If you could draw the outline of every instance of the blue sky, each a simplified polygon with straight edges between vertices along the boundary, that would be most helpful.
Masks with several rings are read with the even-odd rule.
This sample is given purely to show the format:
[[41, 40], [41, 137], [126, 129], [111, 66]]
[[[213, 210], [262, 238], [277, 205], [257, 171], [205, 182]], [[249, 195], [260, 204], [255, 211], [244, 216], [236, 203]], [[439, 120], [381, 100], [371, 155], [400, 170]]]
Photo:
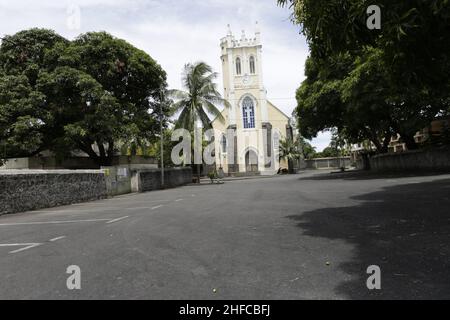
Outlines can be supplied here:
[[[42, 27], [49, 28], [70, 39], [81, 33], [89, 31], [106, 31], [126, 40], [151, 55], [167, 71], [169, 84], [173, 88], [180, 88], [180, 76], [185, 63], [202, 60], [213, 66], [216, 72], [221, 72], [219, 40], [226, 35], [227, 24], [230, 24], [234, 33], [239, 36], [244, 28], [249, 36], [255, 32], [255, 22], [258, 21], [262, 33], [264, 80], [269, 99], [287, 114], [291, 114], [295, 107], [295, 91], [304, 79], [304, 65], [308, 52], [306, 41], [299, 33], [299, 27], [292, 24], [289, 18], [289, 10], [277, 7], [276, 0], [70, 0], [14, 0], [0, 0], [0, 36], [33, 27]], [[329, 134], [322, 134], [312, 142], [320, 151], [329, 144]], [[80, 24], [71, 24], [78, 9], [80, 13]], [[219, 87], [222, 88], [221, 77], [218, 78]]]

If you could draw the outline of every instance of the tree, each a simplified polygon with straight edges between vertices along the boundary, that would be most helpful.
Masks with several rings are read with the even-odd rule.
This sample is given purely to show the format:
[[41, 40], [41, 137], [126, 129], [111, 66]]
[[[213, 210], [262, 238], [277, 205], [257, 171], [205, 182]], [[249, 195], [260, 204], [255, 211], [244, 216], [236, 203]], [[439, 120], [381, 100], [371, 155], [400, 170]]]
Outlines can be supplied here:
[[[299, 127], [302, 135], [310, 139], [317, 136], [318, 132], [326, 130], [335, 130], [346, 133], [346, 139], [350, 142], [356, 142], [369, 139], [376, 145], [380, 153], [387, 152], [386, 141], [390, 141], [391, 135], [391, 110], [382, 99], [387, 97], [381, 95], [377, 95], [375, 86], [381, 81], [377, 73], [369, 74], [374, 78], [366, 77], [364, 81], [357, 82], [356, 78], [352, 72], [361, 61], [348, 54], [329, 57], [325, 60], [312, 57], [308, 58], [305, 69], [307, 78], [298, 90], [296, 95], [298, 103], [296, 113], [299, 118]], [[356, 91], [354, 96], [348, 95], [349, 89], [357, 83], [366, 84], [366, 88]], [[371, 94], [369, 90], [374, 90]]]
[[[169, 129], [168, 129], [164, 131], [164, 137], [163, 142], [164, 140], [164, 155], [163, 153], [164, 161], [164, 166], [167, 167], [172, 167], [175, 165], [174, 164], [171, 157], [172, 149], [176, 146], [178, 142], [174, 142], [171, 140], [173, 131]], [[149, 155], [157, 159], [159, 165], [161, 162], [161, 150], [160, 143], [154, 143], [150, 146], [149, 151]]]
[[[52, 150], [58, 155], [65, 155], [74, 150], [82, 150], [100, 166], [111, 165], [112, 159], [119, 145], [129, 141], [154, 139], [159, 129], [160, 92], [166, 88], [166, 74], [158, 64], [144, 52], [127, 43], [104, 32], [83, 34], [71, 43], [49, 30], [32, 29], [4, 39], [0, 52], [0, 64], [3, 75], [0, 79], [0, 136], [8, 151], [7, 156], [31, 156], [45, 150]], [[162, 112], [167, 114], [169, 109], [165, 107]]]
[[217, 77], [217, 73], [213, 72], [210, 66], [203, 62], [196, 62], [198, 63], [185, 65], [182, 81], [184, 87], [186, 91], [174, 90], [170, 90], [168, 94], [176, 100], [172, 105], [174, 112], [181, 112], [176, 124], [176, 128], [183, 128], [192, 132], [195, 128], [197, 122], [201, 122], [204, 128], [212, 128], [211, 121], [208, 116], [208, 114], [223, 121], [225, 120], [217, 107], [219, 105], [227, 105], [227, 102], [221, 96], [214, 81]]
[[67, 150], [81, 150], [87, 154], [100, 166], [111, 166], [115, 150], [114, 143], [122, 139], [126, 139], [128, 135], [127, 129], [122, 120], [122, 110], [118, 101], [99, 84], [95, 79], [83, 72], [69, 67], [58, 67], [54, 72], [41, 74], [37, 87], [47, 96], [47, 108], [51, 110], [52, 116], [56, 124], [57, 135], [53, 138], [53, 150], [61, 153]]
[[294, 161], [298, 160], [301, 156], [301, 152], [299, 149], [299, 143], [296, 142], [291, 139], [287, 138], [289, 139], [281, 140], [280, 142], [279, 153], [280, 159], [284, 159], [288, 161], [288, 170], [290, 174], [294, 174]]
[[[398, 133], [411, 150], [415, 148], [414, 134], [429, 123], [437, 115], [448, 113], [448, 97], [450, 65], [450, 35], [448, 27], [450, 23], [450, 5], [448, 1], [432, 0], [428, 1], [418, 0], [407, 1], [397, 0], [382, 0], [377, 3], [382, 9], [382, 28], [378, 30], [369, 30], [366, 25], [368, 6], [374, 3], [364, 0], [349, 1], [341, 0], [320, 1], [310, 0], [278, 0], [279, 5], [290, 5], [293, 10], [293, 20], [300, 24], [311, 50], [310, 58], [316, 69], [299, 91], [300, 98], [312, 93], [313, 98], [304, 103], [310, 108], [303, 108], [300, 101], [299, 106], [307, 116], [319, 118], [307, 120], [311, 123], [310, 132], [314, 135], [320, 127], [330, 127], [328, 123], [333, 123], [335, 127], [344, 128], [349, 136], [358, 140], [370, 139], [376, 146], [379, 152], [386, 152], [391, 136]], [[346, 73], [336, 78], [327, 77], [327, 65], [332, 65], [336, 59], [341, 60], [346, 55], [353, 61]], [[324, 106], [327, 102], [334, 107], [330, 115]], [[331, 120], [324, 125], [321, 117]]]
[[[176, 128], [183, 128], [193, 133], [197, 126], [198, 121], [202, 124], [203, 128], [208, 129], [212, 129], [211, 121], [208, 114], [224, 122], [223, 116], [217, 107], [220, 105], [229, 105], [227, 101], [221, 97], [214, 82], [217, 76], [212, 70], [210, 66], [203, 62], [197, 62], [197, 63], [185, 65], [182, 80], [183, 85], [186, 91], [174, 90], [169, 90], [169, 96], [175, 100], [172, 106], [174, 112], [181, 112], [176, 123]], [[200, 170], [197, 166], [197, 174], [200, 175]]]
[[330, 146], [328, 146], [321, 152], [316, 155], [316, 158], [337, 158], [339, 155], [339, 153], [337, 149]]
[[10, 155], [23, 156], [28, 156], [41, 151], [41, 147], [45, 139], [43, 127], [52, 118], [48, 111], [42, 108], [45, 99], [43, 94], [35, 90], [29, 85], [27, 77], [23, 74], [18, 76], [0, 76], [0, 132], [1, 142], [0, 147], [1, 153], [1, 157], [6, 158]]
[[[97, 81], [108, 95], [109, 105], [99, 105], [100, 109], [106, 112], [105, 117], [99, 119], [99, 127], [93, 128], [92, 135], [88, 133], [80, 142], [80, 127], [69, 127], [71, 132], [77, 135], [79, 148], [101, 163], [109, 164], [117, 146], [118, 140], [122, 142], [143, 140], [154, 141], [159, 129], [160, 97], [166, 86], [166, 74], [158, 64], [146, 53], [134, 47], [125, 41], [114, 37], [104, 32], [93, 33], [80, 35], [63, 53], [59, 59], [61, 64], [66, 65], [81, 71]], [[92, 97], [86, 96], [87, 102], [92, 104]], [[163, 113], [169, 113], [169, 108], [163, 108]], [[85, 119], [84, 127], [91, 120]], [[109, 129], [102, 128], [105, 124]], [[104, 121], [103, 126], [100, 120]]]
[[299, 137], [297, 141], [299, 150], [304, 159], [310, 159], [314, 158], [317, 152], [315, 147], [312, 146], [305, 138], [301, 137]]
[[51, 147], [55, 131], [55, 125], [53, 117], [46, 105], [46, 96], [36, 88], [40, 71], [50, 71], [53, 65], [46, 62], [51, 60], [47, 54], [57, 46], [67, 46], [68, 41], [51, 30], [41, 29], [32, 29], [19, 32], [11, 36], [5, 36], [2, 40], [0, 51], [0, 143], [3, 152], [2, 156], [6, 158], [11, 157], [26, 157], [35, 155], [42, 151]]

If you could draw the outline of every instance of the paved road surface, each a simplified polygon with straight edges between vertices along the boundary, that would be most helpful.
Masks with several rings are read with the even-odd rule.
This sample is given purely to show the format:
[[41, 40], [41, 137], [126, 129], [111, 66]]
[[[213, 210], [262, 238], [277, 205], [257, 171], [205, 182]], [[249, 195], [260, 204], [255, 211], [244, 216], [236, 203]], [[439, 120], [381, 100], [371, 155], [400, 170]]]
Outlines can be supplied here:
[[[450, 175], [420, 176], [377, 176], [354, 173], [332, 175], [307, 173], [293, 176], [227, 182], [223, 185], [189, 186], [177, 189], [125, 196], [113, 199], [0, 217], [0, 299], [270, 299], [291, 299], [450, 298]], [[369, 291], [366, 286], [368, 265], [379, 265], [382, 271], [382, 291]], [[81, 290], [69, 291], [66, 286], [66, 268], [74, 264], [81, 268]]]

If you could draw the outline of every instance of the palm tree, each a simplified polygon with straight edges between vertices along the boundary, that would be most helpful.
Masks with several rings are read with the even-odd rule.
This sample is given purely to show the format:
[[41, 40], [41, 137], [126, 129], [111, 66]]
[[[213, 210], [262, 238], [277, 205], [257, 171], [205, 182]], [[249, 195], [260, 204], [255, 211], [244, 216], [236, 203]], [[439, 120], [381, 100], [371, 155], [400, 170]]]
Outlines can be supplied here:
[[[174, 101], [172, 108], [175, 113], [181, 112], [176, 124], [176, 129], [183, 128], [192, 133], [197, 127], [197, 123], [201, 123], [204, 129], [208, 129], [212, 128], [211, 120], [208, 115], [218, 119], [223, 122], [224, 118], [217, 106], [222, 105], [229, 106], [228, 102], [222, 98], [214, 81], [217, 77], [217, 73], [214, 73], [210, 66], [203, 62], [197, 62], [197, 63], [185, 65], [182, 80], [183, 86], [186, 91], [174, 90], [168, 91], [169, 95]], [[199, 166], [197, 169], [198, 179], [200, 175]]]
[[299, 151], [299, 147], [297, 143], [296, 143], [291, 139], [287, 139], [285, 140], [281, 140], [280, 143], [280, 151], [279, 151], [281, 160], [282, 159], [286, 159], [288, 162], [288, 169], [290, 174], [294, 174], [294, 160], [298, 160], [301, 156], [301, 152]]

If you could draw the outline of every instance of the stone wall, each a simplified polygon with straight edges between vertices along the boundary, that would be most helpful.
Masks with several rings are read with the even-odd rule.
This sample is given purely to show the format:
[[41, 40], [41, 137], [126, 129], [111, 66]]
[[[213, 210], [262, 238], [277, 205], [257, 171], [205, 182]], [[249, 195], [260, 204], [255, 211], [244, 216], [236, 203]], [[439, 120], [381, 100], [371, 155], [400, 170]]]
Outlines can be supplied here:
[[[144, 192], [162, 189], [161, 180], [161, 170], [138, 170], [133, 173], [132, 184], [134, 192]], [[164, 188], [172, 188], [192, 183], [192, 168], [188, 167], [184, 168], [173, 168], [165, 170], [165, 183]]]
[[443, 147], [439, 148], [432, 148], [423, 150], [403, 152], [404, 153], [378, 155], [371, 158], [370, 163], [371, 169], [377, 171], [450, 171], [450, 147]]
[[350, 157], [342, 157], [340, 158], [320, 158], [308, 160], [305, 160], [306, 164], [306, 169], [335, 169], [342, 168], [340, 167], [344, 166], [347, 168], [351, 166], [351, 161]]
[[67, 170], [47, 171], [9, 170], [7, 171], [0, 171], [0, 215], [4, 214], [28, 211], [94, 200], [102, 199], [107, 197], [107, 193], [104, 173], [100, 171], [71, 171]]

